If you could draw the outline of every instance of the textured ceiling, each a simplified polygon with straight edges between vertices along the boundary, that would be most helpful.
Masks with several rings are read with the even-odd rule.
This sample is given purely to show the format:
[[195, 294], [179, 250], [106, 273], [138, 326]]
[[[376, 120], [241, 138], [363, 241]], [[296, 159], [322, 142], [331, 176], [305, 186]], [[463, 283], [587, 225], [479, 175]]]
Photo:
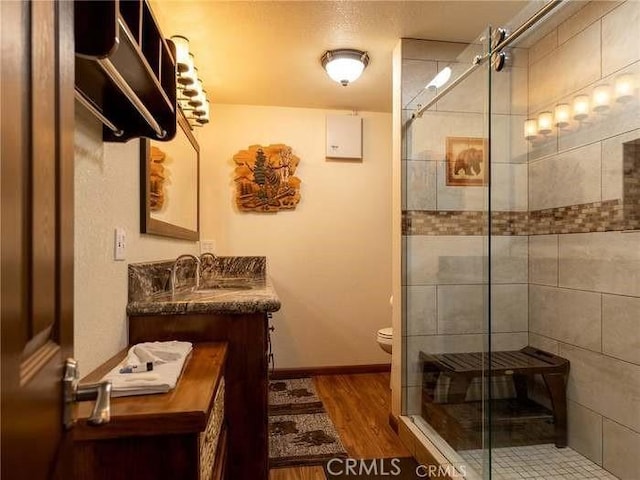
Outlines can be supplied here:
[[[506, 22], [527, 4], [522, 1], [343, 1], [336, 2], [314, 1], [234, 1], [152, 0], [151, 5], [165, 35], [181, 34], [189, 38], [196, 65], [212, 103], [252, 104], [391, 112], [391, 89], [392, 51], [400, 38], [418, 38], [449, 41], [470, 42], [489, 24], [500, 25]], [[355, 48], [368, 51], [371, 61], [361, 78], [348, 87], [343, 87], [329, 79], [320, 65], [320, 57], [326, 49]]]

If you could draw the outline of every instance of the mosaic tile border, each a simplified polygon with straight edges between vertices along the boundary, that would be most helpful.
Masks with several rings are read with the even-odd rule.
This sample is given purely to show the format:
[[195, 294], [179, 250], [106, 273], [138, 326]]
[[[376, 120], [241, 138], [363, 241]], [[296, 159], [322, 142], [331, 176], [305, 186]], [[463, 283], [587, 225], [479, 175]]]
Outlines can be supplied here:
[[[501, 236], [582, 233], [629, 230], [640, 230], [640, 139], [623, 144], [623, 198], [598, 202], [580, 204], [526, 212], [497, 211], [491, 213], [491, 226], [492, 234]], [[487, 211], [457, 211], [409, 210], [402, 213], [402, 235], [454, 235], [478, 236], [487, 234]]]
[[[628, 195], [628, 201], [624, 204], [620, 199], [526, 212], [513, 212], [499, 211], [491, 213], [492, 227], [492, 235], [511, 236], [600, 232], [640, 229], [640, 205], [637, 200], [633, 203]], [[454, 235], [487, 235], [487, 212], [479, 211], [414, 211], [403, 211], [402, 222], [402, 235], [426, 235], [431, 236]], [[637, 183], [634, 194], [640, 199], [640, 182]]]

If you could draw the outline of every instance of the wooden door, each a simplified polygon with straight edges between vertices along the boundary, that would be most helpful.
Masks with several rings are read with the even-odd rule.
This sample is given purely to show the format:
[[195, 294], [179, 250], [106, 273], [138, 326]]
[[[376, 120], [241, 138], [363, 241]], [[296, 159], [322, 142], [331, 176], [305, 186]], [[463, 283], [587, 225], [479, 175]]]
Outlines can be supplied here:
[[62, 425], [62, 369], [64, 360], [73, 353], [73, 180], [74, 80], [73, 2], [41, 1], [0, 1], [1, 43], [0, 97], [1, 145], [0, 185], [1, 257], [0, 297], [1, 371], [1, 476], [2, 480], [72, 478], [69, 436]]

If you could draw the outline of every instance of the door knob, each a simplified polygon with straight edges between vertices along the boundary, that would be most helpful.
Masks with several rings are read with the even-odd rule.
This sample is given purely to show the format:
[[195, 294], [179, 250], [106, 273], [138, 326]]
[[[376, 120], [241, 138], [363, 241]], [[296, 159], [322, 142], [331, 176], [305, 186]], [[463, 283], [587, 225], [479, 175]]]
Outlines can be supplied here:
[[68, 358], [65, 363], [65, 369], [63, 379], [64, 410], [63, 417], [64, 427], [68, 429], [72, 428], [76, 421], [74, 413], [74, 406], [76, 402], [84, 401], [95, 400], [94, 406], [88, 420], [88, 425], [97, 426], [105, 424], [110, 421], [110, 408], [111, 382], [107, 381], [84, 385], [79, 385], [79, 371], [76, 359]]

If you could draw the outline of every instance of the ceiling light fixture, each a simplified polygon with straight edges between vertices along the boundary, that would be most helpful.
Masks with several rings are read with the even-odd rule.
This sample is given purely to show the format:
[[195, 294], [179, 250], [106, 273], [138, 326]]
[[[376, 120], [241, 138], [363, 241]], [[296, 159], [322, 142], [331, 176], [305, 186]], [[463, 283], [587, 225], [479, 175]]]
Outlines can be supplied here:
[[446, 67], [440, 71], [430, 82], [424, 89], [436, 89], [441, 87], [448, 82], [451, 76], [452, 71], [450, 67]]
[[358, 79], [369, 62], [369, 57], [367, 53], [363, 51], [352, 49], [339, 49], [326, 51], [322, 56], [321, 61], [322, 65], [331, 79], [346, 86]]

